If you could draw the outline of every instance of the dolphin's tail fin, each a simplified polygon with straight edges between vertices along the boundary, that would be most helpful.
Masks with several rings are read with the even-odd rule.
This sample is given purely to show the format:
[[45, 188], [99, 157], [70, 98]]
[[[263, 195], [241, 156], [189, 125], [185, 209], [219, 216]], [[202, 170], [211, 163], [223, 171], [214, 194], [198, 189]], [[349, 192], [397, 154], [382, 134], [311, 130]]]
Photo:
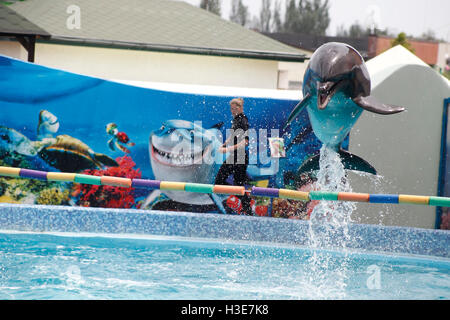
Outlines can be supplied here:
[[[339, 155], [345, 169], [349, 170], [365, 172], [376, 175], [377, 173], [376, 169], [366, 161], [358, 156], [355, 155], [347, 151], [341, 149], [339, 151]], [[297, 172], [298, 176], [303, 173], [314, 171], [318, 171], [320, 169], [319, 162], [320, 158], [320, 154], [316, 154], [307, 159], [300, 167]]]
[[290, 114], [288, 118], [284, 127], [285, 128], [297, 117], [307, 104], [308, 103], [310, 98], [310, 94], [309, 93], [305, 95], [305, 96], [294, 108]]
[[370, 164], [365, 160], [347, 151], [341, 149], [339, 152], [340, 157], [345, 169], [357, 171], [365, 172], [376, 175], [377, 173], [376, 169]]

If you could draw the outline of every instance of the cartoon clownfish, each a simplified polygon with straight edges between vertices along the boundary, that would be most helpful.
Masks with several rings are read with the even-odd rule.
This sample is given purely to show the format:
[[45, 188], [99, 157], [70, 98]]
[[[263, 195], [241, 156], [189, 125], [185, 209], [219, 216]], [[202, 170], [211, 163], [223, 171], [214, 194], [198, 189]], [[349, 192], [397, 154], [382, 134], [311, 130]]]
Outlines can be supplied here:
[[130, 152], [125, 146], [121, 145], [124, 144], [129, 147], [131, 147], [135, 145], [136, 144], [132, 142], [131, 143], [129, 138], [126, 133], [118, 131], [117, 126], [115, 123], [109, 123], [106, 127], [106, 132], [113, 137], [109, 141], [108, 139], [108, 144], [109, 148], [113, 151], [115, 151], [115, 147], [126, 153], [130, 153]]

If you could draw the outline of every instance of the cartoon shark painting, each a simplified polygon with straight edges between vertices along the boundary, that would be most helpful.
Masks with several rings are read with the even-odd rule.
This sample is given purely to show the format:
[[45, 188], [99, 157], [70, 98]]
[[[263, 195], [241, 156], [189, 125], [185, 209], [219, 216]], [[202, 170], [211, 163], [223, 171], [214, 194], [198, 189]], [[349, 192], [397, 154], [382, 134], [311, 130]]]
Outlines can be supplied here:
[[[386, 104], [379, 102], [371, 95], [371, 83], [368, 71], [360, 54], [352, 47], [343, 43], [331, 42], [323, 45], [316, 50], [312, 56], [304, 76], [303, 85], [303, 99], [293, 110], [288, 118], [286, 126], [290, 124], [306, 106], [313, 131], [319, 140], [328, 147], [339, 152], [342, 161], [346, 169], [362, 171], [376, 174], [376, 170], [368, 163], [359, 157], [341, 149], [341, 145], [364, 110], [383, 115], [389, 115], [404, 111], [403, 107]], [[319, 169], [319, 155], [315, 155], [304, 162], [299, 169], [299, 173]]]
[[[216, 151], [222, 144], [221, 134], [219, 129], [222, 125], [222, 122], [206, 130], [201, 126], [195, 123], [183, 120], [169, 120], [164, 122], [161, 127], [150, 135], [149, 144], [150, 161], [154, 175], [156, 180], [191, 182], [208, 184], [213, 183], [219, 166], [222, 164], [227, 155]], [[222, 200], [212, 195], [197, 193], [164, 190], [164, 193], [172, 200], [181, 203], [196, 205], [217, 205], [220, 210]], [[155, 190], [148, 196], [142, 207], [146, 207], [162, 192]]]

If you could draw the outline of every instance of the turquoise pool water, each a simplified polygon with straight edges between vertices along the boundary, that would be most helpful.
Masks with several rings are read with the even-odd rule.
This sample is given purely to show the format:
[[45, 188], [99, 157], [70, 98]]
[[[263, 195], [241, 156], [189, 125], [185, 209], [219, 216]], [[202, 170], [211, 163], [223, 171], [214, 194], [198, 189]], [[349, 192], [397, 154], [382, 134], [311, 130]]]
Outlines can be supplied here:
[[83, 235], [1, 232], [0, 237], [0, 299], [223, 299], [431, 299], [450, 299], [450, 259], [407, 255], [392, 255], [373, 253], [312, 250], [297, 246], [285, 245], [269, 245], [247, 242], [226, 242], [168, 237], [109, 236], [88, 234]]

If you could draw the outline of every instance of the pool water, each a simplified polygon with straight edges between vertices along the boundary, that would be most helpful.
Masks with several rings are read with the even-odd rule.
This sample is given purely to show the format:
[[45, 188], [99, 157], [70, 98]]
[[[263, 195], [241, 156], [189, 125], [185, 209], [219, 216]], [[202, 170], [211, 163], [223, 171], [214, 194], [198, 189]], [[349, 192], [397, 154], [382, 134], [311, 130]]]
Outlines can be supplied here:
[[393, 256], [388, 254], [313, 250], [296, 246], [281, 246], [241, 242], [225, 242], [165, 237], [117, 237], [90, 234], [80, 235], [2, 232], [0, 236], [0, 299], [158, 299], [163, 300], [192, 299], [427, 299], [450, 299], [450, 259], [419, 256]]

